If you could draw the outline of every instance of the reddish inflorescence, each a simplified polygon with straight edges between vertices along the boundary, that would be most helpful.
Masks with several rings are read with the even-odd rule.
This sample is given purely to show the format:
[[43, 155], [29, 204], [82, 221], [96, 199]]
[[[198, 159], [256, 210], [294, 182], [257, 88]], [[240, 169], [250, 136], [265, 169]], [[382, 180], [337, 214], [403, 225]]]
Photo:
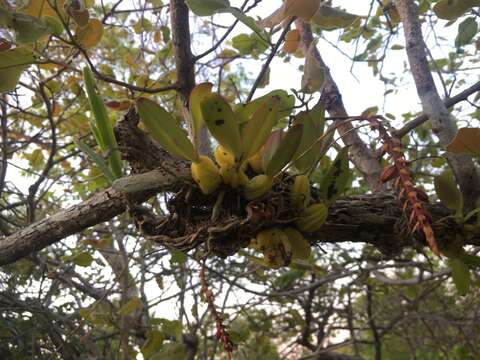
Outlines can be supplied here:
[[216, 336], [223, 344], [224, 349], [227, 353], [228, 359], [232, 359], [232, 352], [234, 348], [234, 344], [229, 335], [224, 324], [220, 315], [217, 311], [214, 302], [214, 294], [208, 287], [205, 276], [205, 267], [203, 264], [200, 271], [200, 278], [202, 289], [203, 294], [214, 319], [216, 324]]
[[369, 121], [371, 128], [379, 133], [383, 144], [382, 149], [382, 155], [389, 154], [393, 162], [393, 164], [384, 168], [379, 180], [384, 183], [395, 179], [395, 187], [398, 193], [398, 198], [403, 204], [403, 210], [410, 212], [409, 221], [412, 232], [422, 232], [430, 248], [436, 255], [440, 255], [431, 224], [432, 219], [425, 206], [428, 201], [428, 197], [424, 191], [415, 187], [408, 166], [408, 161], [406, 160], [402, 150], [402, 144], [400, 139], [391, 136], [381, 122], [377, 117], [370, 117], [365, 120]]

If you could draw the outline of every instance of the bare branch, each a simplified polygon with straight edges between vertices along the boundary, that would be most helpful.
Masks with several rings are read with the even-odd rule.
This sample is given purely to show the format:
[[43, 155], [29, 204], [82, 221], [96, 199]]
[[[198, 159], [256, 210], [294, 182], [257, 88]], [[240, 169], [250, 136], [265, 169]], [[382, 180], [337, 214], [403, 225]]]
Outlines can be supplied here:
[[[445, 105], [442, 101], [436, 88], [428, 63], [426, 51], [426, 45], [423, 38], [417, 7], [413, 0], [396, 0], [395, 4], [403, 24], [406, 42], [406, 49], [412, 74], [414, 78], [418, 94], [422, 104], [424, 114], [430, 119], [433, 131], [438, 137], [441, 146], [445, 148], [450, 143], [457, 133], [457, 128], [455, 123], [451, 118]], [[465, 200], [465, 207], [469, 209], [474, 207], [476, 201], [480, 196], [480, 189], [478, 186], [480, 180], [471, 157], [464, 155], [447, 154], [447, 158], [452, 167]]]
[[[454, 96], [444, 100], [444, 103], [447, 108], [451, 108], [460, 102], [468, 100], [468, 97], [475, 93], [480, 91], [480, 81], [470, 87], [464, 90], [458, 94]], [[422, 114], [413, 120], [409, 122], [400, 129], [394, 132], [394, 135], [400, 138], [406, 135], [412, 130], [426, 122], [429, 118], [426, 114]]]

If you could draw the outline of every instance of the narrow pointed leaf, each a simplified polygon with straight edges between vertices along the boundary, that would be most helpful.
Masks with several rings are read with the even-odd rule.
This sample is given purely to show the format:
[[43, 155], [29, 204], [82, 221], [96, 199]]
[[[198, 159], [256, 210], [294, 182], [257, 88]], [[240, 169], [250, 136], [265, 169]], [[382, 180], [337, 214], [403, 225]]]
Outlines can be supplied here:
[[98, 132], [98, 136], [102, 142], [98, 144], [103, 150], [108, 152], [108, 162], [112, 171], [116, 178], [122, 177], [122, 163], [120, 154], [118, 150], [117, 143], [113, 131], [113, 127], [109, 120], [107, 110], [101, 97], [97, 92], [93, 75], [89, 67], [85, 67], [83, 72], [85, 85], [90, 107], [95, 119], [95, 126]]
[[106, 161], [87, 145], [81, 141], [79, 140], [74, 140], [74, 141], [78, 148], [92, 160], [100, 169], [109, 182], [112, 183], [116, 178], [115, 176], [110, 169]]
[[200, 141], [200, 132], [203, 122], [202, 112], [201, 110], [200, 103], [204, 96], [210, 94], [213, 86], [213, 84], [207, 82], [198, 85], [193, 89], [190, 95], [189, 100], [189, 109], [192, 123], [190, 124], [193, 134], [193, 141], [195, 145], [195, 148], [198, 148]]
[[167, 151], [174, 156], [189, 160], [193, 162], [198, 161], [198, 155], [189, 139], [185, 130], [181, 128], [173, 116], [155, 102], [146, 98], [139, 98], [136, 102], [136, 107], [142, 121], [148, 130], [151, 136]]
[[464, 296], [468, 293], [470, 286], [471, 279], [470, 278], [470, 272], [468, 267], [461, 259], [457, 258], [453, 258], [449, 260], [449, 261], [452, 272], [452, 277], [456, 288], [459, 295]]
[[238, 20], [248, 27], [255, 33], [257, 34], [263, 44], [263, 45], [268, 46], [269, 44], [268, 39], [268, 35], [258, 27], [255, 21], [252, 17], [245, 15], [242, 11], [237, 8], [233, 7], [229, 7], [223, 11], [220, 12], [228, 12], [234, 16]]
[[283, 138], [283, 130], [279, 129], [274, 131], [270, 133], [269, 137], [262, 151], [262, 159], [263, 169], [265, 170], [267, 167], [271, 159], [274, 155], [278, 149], [280, 145]]
[[303, 128], [303, 124], [298, 124], [291, 127], [287, 132], [281, 141], [278, 147], [271, 158], [266, 166], [265, 173], [270, 176], [274, 176], [280, 172], [292, 159], [300, 143], [302, 136]]
[[280, 98], [281, 103], [279, 109], [279, 116], [282, 118], [286, 117], [290, 115], [295, 105], [295, 98], [287, 93], [285, 90], [273, 90], [267, 94], [257, 98], [248, 103], [244, 104], [240, 104], [236, 106], [235, 111], [235, 115], [237, 116], [239, 123], [244, 123], [248, 121], [256, 110], [260, 107], [265, 100], [273, 96]]
[[298, 115], [295, 120], [294, 124], [304, 124], [301, 142], [294, 157], [294, 164], [300, 173], [306, 173], [315, 167], [320, 157], [320, 153], [323, 143], [321, 138], [323, 134], [325, 123], [325, 109], [321, 104], [317, 104], [310, 112], [303, 112]]

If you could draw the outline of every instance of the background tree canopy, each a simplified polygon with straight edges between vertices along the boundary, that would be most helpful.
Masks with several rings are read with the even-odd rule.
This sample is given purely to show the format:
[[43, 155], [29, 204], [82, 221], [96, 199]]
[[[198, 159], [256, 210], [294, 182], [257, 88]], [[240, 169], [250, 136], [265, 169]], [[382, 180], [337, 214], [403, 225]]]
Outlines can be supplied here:
[[[480, 359], [480, 256], [480, 184], [478, 172], [480, 148], [479, 6], [478, 0], [366, 0], [361, 2], [305, 0], [140, 0], [136, 1], [48, 0], [0, 1], [0, 233], [0, 352], [3, 358], [116, 359]], [[383, 103], [373, 104], [369, 96], [373, 82], [384, 84]], [[300, 73], [299, 83], [290, 83], [281, 62]], [[355, 104], [343, 103], [342, 90], [356, 95]], [[407, 108], [406, 96], [414, 97], [421, 108]], [[354, 66], [360, 66], [362, 81], [354, 81]], [[333, 49], [344, 58], [341, 63], [328, 56]]]

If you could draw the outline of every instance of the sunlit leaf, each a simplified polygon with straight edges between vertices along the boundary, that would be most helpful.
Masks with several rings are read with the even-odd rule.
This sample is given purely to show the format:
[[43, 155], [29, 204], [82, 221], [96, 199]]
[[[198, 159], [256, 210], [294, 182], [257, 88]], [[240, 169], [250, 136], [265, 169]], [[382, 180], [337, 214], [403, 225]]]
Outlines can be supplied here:
[[[58, 15], [54, 8], [51, 7], [48, 0], [29, 0], [28, 5], [18, 10], [20, 11], [18, 12], [35, 17], [40, 18], [47, 16], [56, 17], [57, 19]], [[64, 15], [64, 0], [56, 0], [51, 2], [55, 4], [57, 9], [60, 14]]]
[[289, 94], [284, 90], [277, 89], [279, 90], [274, 90], [247, 103], [243, 104], [236, 105], [235, 110], [235, 115], [238, 119], [239, 123], [243, 123], [249, 120], [252, 115], [265, 100], [271, 96], [275, 96], [279, 98], [281, 102], [279, 115], [283, 118], [289, 116], [292, 112], [295, 105], [295, 97]]

